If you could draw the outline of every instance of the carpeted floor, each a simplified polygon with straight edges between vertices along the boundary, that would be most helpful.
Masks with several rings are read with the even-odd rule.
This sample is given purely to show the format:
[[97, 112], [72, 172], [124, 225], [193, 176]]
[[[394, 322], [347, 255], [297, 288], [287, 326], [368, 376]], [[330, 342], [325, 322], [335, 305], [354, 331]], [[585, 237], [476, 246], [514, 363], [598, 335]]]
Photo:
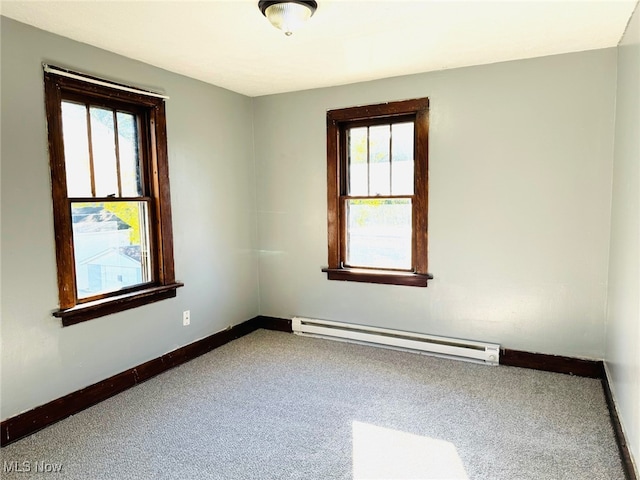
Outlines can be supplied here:
[[[509, 367], [492, 367], [383, 349], [258, 330], [1, 450], [4, 470], [1, 478], [84, 479], [110, 480], [127, 479], [347, 479], [380, 478], [471, 479], [514, 480], [520, 479], [615, 480], [624, 477], [600, 382], [596, 380]], [[7, 462], [18, 462], [18, 467], [31, 472], [7, 473]]]

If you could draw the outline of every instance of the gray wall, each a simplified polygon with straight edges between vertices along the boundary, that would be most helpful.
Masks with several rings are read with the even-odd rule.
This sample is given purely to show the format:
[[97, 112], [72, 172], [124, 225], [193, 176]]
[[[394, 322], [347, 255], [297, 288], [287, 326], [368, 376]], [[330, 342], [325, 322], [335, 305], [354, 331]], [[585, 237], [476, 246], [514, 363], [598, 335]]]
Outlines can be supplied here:
[[[608, 49], [415, 75], [323, 89], [254, 98], [254, 118], [259, 230], [261, 314], [287, 317], [297, 315], [440, 335], [497, 342], [508, 348], [602, 359], [607, 282], [616, 69], [616, 49]], [[325, 114], [328, 109], [427, 96], [431, 101], [430, 160], [429, 262], [434, 279], [427, 288], [404, 287], [329, 281], [320, 269], [327, 264]]]
[[[2, 60], [1, 84], [2, 120], [1, 171], [2, 245], [2, 405], [0, 416], [4, 419], [105, 378], [258, 314], [256, 227], [251, 99], [243, 96], [26, 26], [3, 17], [1, 26]], [[56, 271], [42, 73], [42, 61], [165, 92], [172, 98], [167, 103], [170, 174], [177, 278], [185, 283], [176, 298], [65, 328], [50, 313], [58, 307]], [[182, 328], [181, 311], [191, 309], [191, 326]]]
[[608, 305], [605, 360], [613, 392], [629, 445], [637, 463], [640, 459], [640, 8], [637, 7], [618, 49], [618, 65], [612, 210]]

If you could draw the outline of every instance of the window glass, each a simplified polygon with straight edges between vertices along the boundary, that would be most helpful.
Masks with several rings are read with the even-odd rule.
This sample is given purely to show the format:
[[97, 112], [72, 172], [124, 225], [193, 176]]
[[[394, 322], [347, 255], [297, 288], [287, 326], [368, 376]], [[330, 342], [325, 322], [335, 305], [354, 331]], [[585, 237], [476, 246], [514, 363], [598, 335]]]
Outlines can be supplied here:
[[382, 125], [378, 126], [373, 126], [369, 128], [369, 159], [370, 169], [369, 196], [389, 195], [391, 186], [391, 168], [389, 151], [390, 143], [390, 125]]
[[392, 160], [392, 195], [412, 195], [414, 191], [414, 126], [413, 122], [393, 124], [391, 128]]
[[412, 240], [411, 199], [355, 199], [347, 201], [347, 265], [353, 267], [387, 268], [392, 269], [407, 270], [411, 269], [411, 246]]
[[70, 102], [62, 101], [62, 117], [67, 191], [69, 197], [92, 197], [90, 162], [87, 123], [86, 105]]
[[142, 201], [128, 201], [124, 202], [72, 202], [72, 218], [77, 297], [81, 299], [149, 282], [151, 281], [151, 260], [149, 254], [149, 234], [147, 204]]
[[135, 197], [143, 195], [141, 179], [138, 139], [137, 124], [135, 115], [125, 112], [117, 112], [118, 141], [121, 187], [123, 197]]
[[95, 186], [95, 197], [119, 196], [115, 135], [114, 112], [113, 110], [92, 106], [90, 107], [91, 131], [91, 142], [93, 157], [94, 176]]
[[364, 196], [368, 195], [369, 174], [368, 171], [369, 166], [368, 161], [368, 127], [354, 128], [350, 129], [348, 134], [349, 144], [349, 169], [348, 173], [349, 183], [349, 194], [353, 196]]

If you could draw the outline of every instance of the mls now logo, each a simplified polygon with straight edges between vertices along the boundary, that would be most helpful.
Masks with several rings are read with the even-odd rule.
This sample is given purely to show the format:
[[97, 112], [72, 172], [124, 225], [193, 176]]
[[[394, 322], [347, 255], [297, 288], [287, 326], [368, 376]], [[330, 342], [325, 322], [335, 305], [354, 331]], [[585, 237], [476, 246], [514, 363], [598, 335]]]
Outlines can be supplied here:
[[29, 473], [33, 472], [42, 473], [56, 473], [62, 471], [62, 464], [56, 463], [50, 463], [42, 461], [24, 461], [20, 462], [16, 461], [3, 461], [3, 473]]

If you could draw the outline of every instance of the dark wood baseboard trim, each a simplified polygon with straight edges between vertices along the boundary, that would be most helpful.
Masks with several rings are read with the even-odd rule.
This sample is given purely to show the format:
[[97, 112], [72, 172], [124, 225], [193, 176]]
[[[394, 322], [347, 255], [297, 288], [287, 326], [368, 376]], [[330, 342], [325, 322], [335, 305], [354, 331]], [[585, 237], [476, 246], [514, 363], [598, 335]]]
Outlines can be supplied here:
[[285, 332], [292, 333], [292, 323], [291, 319], [280, 318], [276, 317], [262, 316], [258, 316], [260, 327], [264, 329]]
[[614, 402], [612, 392], [610, 386], [608, 377], [605, 369], [602, 379], [602, 384], [610, 416], [611, 422], [614, 432], [624, 470], [625, 470], [625, 480], [638, 480], [624, 432], [621, 425], [616, 406]]
[[3, 447], [57, 422], [88, 408], [172, 368], [176, 367], [244, 335], [248, 334], [262, 327], [262, 317], [256, 317], [242, 323], [185, 346], [80, 390], [76, 391], [26, 412], [2, 421], [0, 425], [0, 445]]
[[500, 359], [499, 363], [502, 365], [526, 368], [593, 378], [603, 378], [604, 374], [603, 362], [598, 360], [588, 360], [584, 359], [529, 352], [507, 349], [501, 349]]

